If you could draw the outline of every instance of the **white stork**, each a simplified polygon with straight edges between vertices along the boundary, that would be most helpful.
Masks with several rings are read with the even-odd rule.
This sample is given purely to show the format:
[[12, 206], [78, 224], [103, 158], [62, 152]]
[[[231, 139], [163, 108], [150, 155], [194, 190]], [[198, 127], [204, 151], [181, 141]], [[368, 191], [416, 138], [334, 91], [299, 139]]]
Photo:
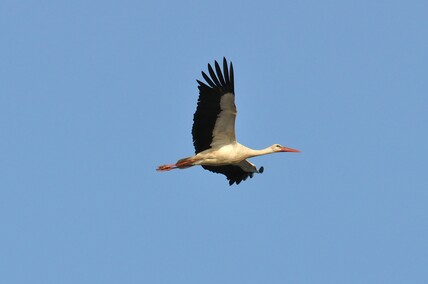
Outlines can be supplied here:
[[257, 170], [256, 166], [247, 160], [247, 158], [274, 153], [283, 152], [299, 152], [301, 151], [285, 147], [279, 144], [275, 144], [262, 150], [254, 150], [244, 146], [236, 141], [235, 130], [235, 120], [237, 112], [235, 104], [233, 64], [231, 62], [229, 70], [226, 58], [223, 58], [223, 74], [217, 61], [215, 61], [216, 74], [210, 64], [208, 64], [209, 77], [202, 71], [202, 75], [206, 82], [206, 84], [198, 80], [199, 97], [196, 111], [194, 114], [194, 121], [192, 129], [193, 142], [196, 155], [178, 160], [175, 164], [170, 164], [159, 166], [156, 171], [168, 171], [174, 169], [184, 169], [200, 164], [203, 168], [212, 172], [224, 174], [229, 181], [230, 186], [234, 183], [238, 184], [249, 177], [252, 178], [254, 173], [263, 173], [263, 166]]

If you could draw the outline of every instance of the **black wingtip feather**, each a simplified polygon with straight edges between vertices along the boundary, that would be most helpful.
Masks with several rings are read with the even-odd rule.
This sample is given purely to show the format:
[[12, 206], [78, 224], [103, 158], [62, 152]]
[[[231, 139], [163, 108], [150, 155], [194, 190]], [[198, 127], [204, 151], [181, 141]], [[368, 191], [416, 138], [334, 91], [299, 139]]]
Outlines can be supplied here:
[[213, 69], [209, 63], [208, 66], [208, 70], [212, 79], [216, 85], [217, 87], [221, 87], [221, 85]]
[[230, 68], [228, 68], [228, 64], [227, 59], [223, 56], [223, 71], [220, 65], [217, 61], [214, 61], [214, 69], [211, 64], [207, 64], [208, 73], [202, 71], [201, 73], [203, 77], [209, 86], [214, 89], [218, 89], [222, 94], [229, 92], [234, 93], [234, 74], [232, 62], [230, 62]]
[[234, 74], [233, 65], [231, 61], [230, 63], [230, 82], [232, 89], [233, 91], [234, 89]]
[[225, 82], [226, 85], [230, 85], [229, 73], [228, 68], [227, 61], [225, 57], [223, 59], [223, 70], [224, 74]]
[[204, 88], [211, 88], [209, 86], [202, 82], [198, 80], [196, 80], [199, 85], [198, 87], [199, 89]]
[[205, 72], [202, 71], [202, 73], [201, 71], [202, 75], [206, 81], [210, 86], [210, 87], [215, 88], [216, 86], [211, 80], [209, 77], [209, 76], [206, 75]]
[[223, 76], [221, 69], [217, 61], [215, 61], [215, 67], [217, 75], [218, 78], [222, 86], [225, 86], [226, 84], [224, 79]]

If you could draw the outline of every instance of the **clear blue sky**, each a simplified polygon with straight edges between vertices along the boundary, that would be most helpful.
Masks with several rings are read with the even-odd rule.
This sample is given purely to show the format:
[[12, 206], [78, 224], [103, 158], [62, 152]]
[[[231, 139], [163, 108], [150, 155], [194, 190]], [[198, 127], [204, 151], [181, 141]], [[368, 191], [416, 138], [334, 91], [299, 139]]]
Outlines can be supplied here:
[[[0, 283], [187, 283], [428, 283], [428, 22], [426, 1], [165, 1], [6, 1], [0, 3]], [[235, 68], [236, 103], [238, 108], [237, 135], [240, 142], [252, 148], [263, 148], [276, 142], [303, 151], [299, 154], [279, 154], [251, 159], [256, 165], [265, 167], [266, 172], [231, 188], [224, 177], [197, 168], [161, 173], [154, 171], [157, 166], [193, 154], [191, 128], [197, 97], [196, 81], [208, 63], [225, 56], [231, 60]]]

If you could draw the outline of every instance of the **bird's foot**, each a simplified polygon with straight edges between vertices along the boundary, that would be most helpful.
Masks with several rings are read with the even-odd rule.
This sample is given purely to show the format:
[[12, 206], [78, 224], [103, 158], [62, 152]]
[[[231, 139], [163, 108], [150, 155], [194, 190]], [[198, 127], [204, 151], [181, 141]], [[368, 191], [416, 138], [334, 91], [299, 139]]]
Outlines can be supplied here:
[[177, 167], [177, 165], [175, 164], [172, 164], [168, 165], [162, 165], [157, 168], [156, 171], [169, 171], [173, 169], [176, 169]]
[[195, 162], [199, 160], [197, 159], [185, 158], [180, 160], [175, 164], [167, 164], [159, 166], [156, 170], [157, 171], [169, 171], [175, 169], [183, 169], [187, 168], [192, 167]]

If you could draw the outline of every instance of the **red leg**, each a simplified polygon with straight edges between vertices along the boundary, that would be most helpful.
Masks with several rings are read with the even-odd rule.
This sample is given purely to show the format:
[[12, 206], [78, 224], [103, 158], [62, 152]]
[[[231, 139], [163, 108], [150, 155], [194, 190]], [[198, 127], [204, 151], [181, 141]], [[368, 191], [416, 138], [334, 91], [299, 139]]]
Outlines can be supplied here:
[[168, 165], [162, 165], [160, 166], [155, 170], [160, 171], [170, 171], [170, 170], [178, 168], [176, 164], [170, 164]]
[[198, 159], [189, 159], [185, 158], [185, 159], [180, 160], [175, 164], [168, 164], [159, 166], [156, 170], [159, 171], [169, 171], [175, 169], [184, 169], [190, 167], [192, 167], [194, 162], [198, 161]]
[[181, 160], [176, 163], [176, 167], [182, 169], [186, 168], [191, 167], [193, 166], [193, 162], [194, 163], [200, 159], [184, 159], [186, 160]]

